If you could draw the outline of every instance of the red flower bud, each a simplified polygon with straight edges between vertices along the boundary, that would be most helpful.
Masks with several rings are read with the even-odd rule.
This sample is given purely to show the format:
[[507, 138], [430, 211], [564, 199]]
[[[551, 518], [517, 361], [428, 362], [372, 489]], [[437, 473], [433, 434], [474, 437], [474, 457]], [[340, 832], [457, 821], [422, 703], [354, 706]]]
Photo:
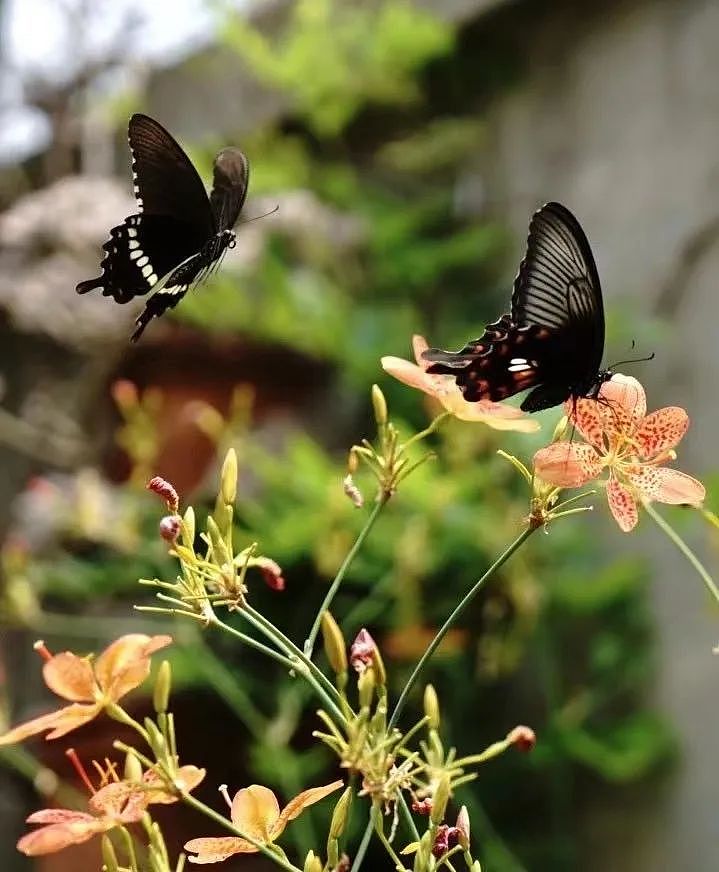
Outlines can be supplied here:
[[159, 524], [159, 531], [162, 538], [168, 542], [173, 543], [176, 541], [181, 529], [181, 518], [177, 515], [170, 515], [162, 518]]
[[279, 591], [284, 591], [285, 587], [285, 580], [283, 576], [281, 567], [273, 560], [269, 558], [258, 558], [256, 564], [263, 576], [265, 582], [272, 590]]
[[507, 739], [513, 745], [520, 751], [525, 753], [531, 751], [534, 747], [536, 743], [536, 733], [528, 726], [521, 725], [516, 727], [508, 734]]
[[434, 843], [432, 849], [433, 856], [438, 859], [442, 857], [452, 848], [458, 844], [459, 832], [456, 827], [451, 827], [445, 824], [441, 824], [437, 829]]
[[167, 481], [159, 476], [155, 476], [147, 483], [146, 488], [159, 496], [165, 500], [168, 508], [173, 514], [177, 512], [179, 507], [179, 497], [174, 487]]
[[374, 653], [376, 649], [376, 645], [371, 635], [366, 629], [362, 628], [357, 635], [350, 649], [350, 663], [355, 670], [360, 674], [364, 673], [366, 669], [373, 665], [375, 657]]
[[415, 799], [412, 803], [412, 811], [422, 815], [429, 815], [433, 807], [432, 800], [430, 797], [420, 800]]

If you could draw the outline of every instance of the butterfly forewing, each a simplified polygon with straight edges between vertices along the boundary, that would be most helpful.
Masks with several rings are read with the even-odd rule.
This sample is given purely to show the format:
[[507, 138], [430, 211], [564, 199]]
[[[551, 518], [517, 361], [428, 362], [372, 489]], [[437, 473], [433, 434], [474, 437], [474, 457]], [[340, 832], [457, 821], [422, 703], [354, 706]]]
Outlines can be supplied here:
[[514, 283], [511, 312], [487, 327], [484, 334], [457, 353], [429, 350], [423, 357], [433, 363], [428, 372], [454, 375], [467, 400], [501, 400], [529, 388], [535, 388], [521, 405], [527, 411], [536, 411], [559, 403], [568, 398], [590, 395], [606, 376], [599, 372], [604, 344], [604, 315], [599, 277], [588, 241], [575, 217], [560, 203], [548, 203], [535, 213], [530, 223], [526, 253]]

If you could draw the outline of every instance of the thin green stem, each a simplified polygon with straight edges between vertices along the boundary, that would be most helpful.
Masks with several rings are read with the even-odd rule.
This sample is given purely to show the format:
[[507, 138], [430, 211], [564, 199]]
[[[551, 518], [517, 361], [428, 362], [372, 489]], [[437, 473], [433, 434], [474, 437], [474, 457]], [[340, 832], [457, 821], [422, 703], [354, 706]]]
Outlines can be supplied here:
[[344, 579], [346, 573], [375, 523], [382, 510], [389, 500], [389, 495], [383, 492], [375, 504], [368, 518], [349, 552], [348, 552], [328, 590], [315, 618], [309, 634], [304, 644], [304, 653], [306, 657], [311, 659], [315, 643], [320, 630], [323, 613], [329, 609]]
[[397, 870], [405, 870], [404, 865], [385, 835], [384, 832], [382, 817], [382, 810], [378, 805], [374, 805], [372, 809], [371, 816], [375, 831], [379, 837], [385, 849], [394, 863]]
[[240, 631], [213, 615], [209, 620], [209, 624], [234, 636], [249, 646], [273, 659], [287, 669], [293, 669], [297, 666], [290, 658], [274, 650], [244, 633]]
[[448, 411], [444, 411], [437, 416], [425, 429], [415, 434], [406, 441], [402, 446], [401, 453], [405, 453], [408, 447], [430, 435], [437, 430], [441, 423], [443, 423], [447, 418], [451, 417], [453, 413]]
[[420, 835], [405, 798], [403, 794], [400, 793], [398, 803], [400, 812], [406, 824], [410, 830], [413, 839], [416, 841], [420, 841]]
[[296, 644], [259, 612], [246, 603], [241, 612], [242, 616], [279, 647], [283, 648], [290, 659], [295, 658], [293, 662], [293, 669], [304, 674], [305, 678], [320, 692], [341, 722], [345, 722], [346, 718], [338, 704], [340, 697], [338, 690], [324, 674], [315, 663], [311, 661]]
[[263, 854], [287, 872], [302, 872], [299, 868], [290, 863], [285, 857], [281, 856], [265, 844], [240, 830], [229, 820], [191, 795], [184, 792], [181, 797], [182, 801], [203, 814], [234, 834], [234, 835], [251, 843]]
[[388, 731], [394, 727], [406, 703], [410, 693], [427, 663], [448, 632], [479, 591], [489, 579], [526, 541], [536, 528], [527, 527], [519, 535], [487, 570], [484, 574], [471, 588], [458, 604], [446, 620], [433, 639], [416, 665], [409, 679], [403, 689], [388, 723]]
[[[401, 693], [388, 724], [388, 732], [394, 727], [406, 703], [412, 688], [432, 655], [454, 623], [484, 584], [524, 543], [537, 527], [526, 527], [487, 570], [484, 574], [473, 586], [455, 608], [437, 633], [417, 664]], [[352, 872], [358, 872], [364, 859], [370, 840], [374, 822], [372, 818], [368, 823], [352, 867]]]
[[648, 501], [643, 504], [645, 509], [659, 527], [677, 547], [695, 569], [703, 581], [708, 591], [715, 601], [719, 604], [719, 590], [708, 572], [700, 561], [682, 538], [664, 518], [658, 514], [652, 505]]

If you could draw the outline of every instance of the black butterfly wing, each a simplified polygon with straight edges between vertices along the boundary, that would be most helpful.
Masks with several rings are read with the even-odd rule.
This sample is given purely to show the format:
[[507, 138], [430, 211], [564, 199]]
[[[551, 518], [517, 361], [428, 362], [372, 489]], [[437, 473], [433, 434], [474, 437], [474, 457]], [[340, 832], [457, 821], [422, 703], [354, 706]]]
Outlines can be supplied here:
[[210, 196], [210, 204], [215, 224], [218, 232], [228, 229], [232, 229], [238, 218], [245, 201], [248, 186], [249, 174], [249, 164], [245, 155], [237, 148], [229, 147], [220, 151], [215, 159], [213, 174], [213, 186]]
[[535, 388], [521, 405], [525, 411], [536, 411], [558, 404], [572, 395], [581, 396], [589, 392], [597, 380], [604, 346], [604, 317], [600, 281], [588, 241], [576, 218], [560, 203], [548, 203], [535, 213], [530, 223], [527, 250], [514, 283], [511, 314], [488, 326], [483, 335], [456, 354], [431, 350], [423, 356], [434, 363], [429, 372], [455, 375], [467, 401], [485, 399], [498, 401], [531, 387]]
[[77, 292], [82, 294], [97, 288], [120, 303], [125, 303], [137, 296], [147, 294], [161, 278], [181, 263], [196, 254], [215, 232], [215, 222], [208, 198], [201, 180], [190, 160], [174, 139], [159, 123], [145, 115], [136, 114], [130, 119], [128, 134], [131, 153], [134, 189], [139, 211], [111, 230], [110, 238], [103, 246], [106, 254], [101, 264], [102, 274], [99, 278], [78, 283]]

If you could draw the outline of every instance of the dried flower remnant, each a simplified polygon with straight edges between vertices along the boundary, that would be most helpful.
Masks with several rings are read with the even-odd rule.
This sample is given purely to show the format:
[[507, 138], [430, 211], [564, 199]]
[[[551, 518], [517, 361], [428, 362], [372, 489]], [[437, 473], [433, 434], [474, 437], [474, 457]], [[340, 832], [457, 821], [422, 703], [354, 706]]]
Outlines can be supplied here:
[[254, 559], [254, 564], [260, 571], [266, 584], [270, 589], [280, 592], [285, 590], [286, 583], [282, 574], [282, 570], [278, 563], [270, 558], [262, 557], [258, 557]]
[[343, 786], [343, 782], [339, 780], [330, 784], [306, 790], [297, 795], [281, 810], [276, 796], [269, 788], [254, 784], [239, 790], [231, 801], [224, 785], [221, 789], [231, 809], [231, 819], [236, 828], [254, 841], [235, 836], [194, 838], [184, 845], [186, 851], [193, 852], [197, 856], [189, 856], [190, 862], [201, 864], [218, 863], [238, 853], [255, 853], [259, 851], [258, 843], [262, 845], [272, 845], [282, 834], [287, 824], [299, 816], [304, 809], [329, 795]]
[[173, 485], [158, 475], [148, 481], [146, 488], [164, 499], [170, 512], [176, 514], [179, 507], [179, 496]]
[[45, 660], [43, 667], [43, 677], [49, 689], [72, 704], [58, 710], [31, 720], [14, 728], [0, 737], [0, 745], [14, 744], [34, 735], [48, 731], [47, 739], [56, 739], [92, 720], [106, 708], [116, 703], [129, 692], [139, 686], [149, 675], [151, 654], [172, 643], [172, 637], [165, 635], [149, 636], [142, 634], [128, 634], [111, 643], [94, 662], [88, 657], [80, 657], [70, 652], [53, 655], [39, 642], [35, 646]]
[[453, 376], [428, 374], [426, 370], [432, 364], [422, 359], [422, 353], [430, 348], [423, 336], [414, 335], [412, 341], [416, 363], [392, 356], [386, 356], [381, 359], [381, 364], [385, 372], [411, 387], [418, 389], [427, 395], [439, 401], [446, 411], [462, 421], [484, 423], [497, 430], [511, 430], [528, 433], [538, 431], [540, 424], [529, 418], [517, 408], [486, 400], [471, 403], [466, 401]]
[[689, 419], [685, 410], [678, 407], [666, 407], [646, 415], [646, 394], [641, 384], [634, 378], [618, 374], [601, 387], [599, 401], [581, 399], [567, 406], [567, 414], [584, 439], [584, 443], [558, 441], [535, 453], [534, 462], [536, 476], [558, 487], [579, 487], [599, 477], [606, 468], [609, 473], [606, 488], [610, 511], [622, 531], [630, 532], [638, 523], [638, 503], [655, 501], [671, 504], [699, 505], [705, 497], [705, 487], [697, 480], [675, 469], [665, 468], [664, 464], [676, 458], [675, 448], [688, 429]]

